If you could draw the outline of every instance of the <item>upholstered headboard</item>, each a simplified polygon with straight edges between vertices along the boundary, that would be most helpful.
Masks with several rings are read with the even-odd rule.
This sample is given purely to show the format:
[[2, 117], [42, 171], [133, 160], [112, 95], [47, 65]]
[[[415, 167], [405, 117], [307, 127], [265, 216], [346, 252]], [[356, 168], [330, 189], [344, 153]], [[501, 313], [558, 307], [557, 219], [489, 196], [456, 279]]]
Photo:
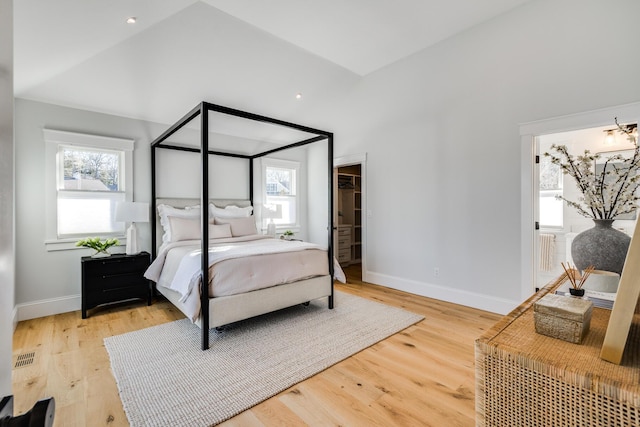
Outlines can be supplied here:
[[[158, 198], [156, 201], [156, 207], [162, 204], [168, 205], [177, 208], [183, 208], [187, 206], [192, 206], [199, 205], [201, 201], [200, 199], [190, 198]], [[252, 206], [250, 200], [242, 199], [209, 199], [209, 203], [213, 203], [217, 207], [223, 208], [230, 205], [234, 205], [240, 207]], [[160, 223], [160, 219], [157, 208], [155, 212], [156, 222], [155, 232], [156, 238], [156, 252], [162, 243], [163, 230]]]

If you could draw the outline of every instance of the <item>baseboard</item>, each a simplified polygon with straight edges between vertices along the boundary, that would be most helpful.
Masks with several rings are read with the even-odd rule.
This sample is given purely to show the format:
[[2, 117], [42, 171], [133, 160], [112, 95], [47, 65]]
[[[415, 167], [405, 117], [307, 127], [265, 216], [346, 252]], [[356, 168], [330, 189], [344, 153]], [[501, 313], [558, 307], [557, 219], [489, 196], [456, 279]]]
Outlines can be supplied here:
[[18, 311], [17, 306], [14, 306], [12, 313], [12, 322], [13, 332], [15, 332], [17, 326], [18, 320]]
[[382, 274], [368, 271], [363, 273], [363, 280], [367, 282], [410, 293], [452, 303], [500, 314], [507, 314], [521, 303], [520, 301], [514, 301], [502, 298], [493, 297], [482, 294], [415, 281]]
[[81, 295], [70, 295], [72, 296], [61, 297], [37, 301], [17, 305], [17, 320], [20, 321], [52, 315], [79, 310], [81, 309]]

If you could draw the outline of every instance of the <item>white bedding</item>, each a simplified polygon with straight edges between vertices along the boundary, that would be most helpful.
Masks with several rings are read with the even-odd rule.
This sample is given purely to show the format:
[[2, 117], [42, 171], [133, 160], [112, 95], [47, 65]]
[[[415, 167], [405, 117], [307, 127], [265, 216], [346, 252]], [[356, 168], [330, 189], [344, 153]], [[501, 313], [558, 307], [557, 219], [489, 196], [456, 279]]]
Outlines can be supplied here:
[[[254, 235], [235, 238], [216, 239], [210, 243], [209, 254], [209, 297], [231, 295], [304, 279], [328, 274], [326, 250], [321, 246], [305, 242], [279, 240], [260, 235]], [[201, 251], [199, 240], [189, 240], [163, 245], [157, 257], [146, 272], [145, 277], [156, 282], [158, 286], [163, 286], [181, 294], [180, 302], [184, 304], [185, 313], [194, 321], [198, 316], [200, 308], [199, 283], [200, 283]], [[344, 273], [338, 264], [334, 261], [334, 274], [337, 279], [345, 283]], [[247, 257], [253, 257], [248, 265]]]

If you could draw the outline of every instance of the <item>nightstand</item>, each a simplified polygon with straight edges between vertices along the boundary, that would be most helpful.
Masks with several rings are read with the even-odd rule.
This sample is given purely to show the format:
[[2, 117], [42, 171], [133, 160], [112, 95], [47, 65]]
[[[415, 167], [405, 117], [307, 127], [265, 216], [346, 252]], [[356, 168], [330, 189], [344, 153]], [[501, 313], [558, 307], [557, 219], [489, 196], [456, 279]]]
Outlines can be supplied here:
[[147, 305], [151, 305], [151, 282], [143, 276], [151, 261], [150, 253], [143, 252], [134, 255], [116, 254], [103, 258], [81, 257], [82, 275], [82, 319], [87, 318], [87, 311], [99, 305], [133, 299], [142, 299], [147, 301]]

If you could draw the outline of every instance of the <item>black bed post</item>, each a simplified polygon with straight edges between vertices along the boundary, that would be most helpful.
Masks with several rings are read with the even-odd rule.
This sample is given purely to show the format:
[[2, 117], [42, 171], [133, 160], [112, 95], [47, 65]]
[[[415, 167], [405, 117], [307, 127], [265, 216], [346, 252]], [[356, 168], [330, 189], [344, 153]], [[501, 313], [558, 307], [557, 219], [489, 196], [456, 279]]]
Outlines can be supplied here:
[[327, 138], [328, 146], [328, 160], [327, 158], [328, 166], [328, 207], [329, 205], [328, 214], [328, 240], [329, 273], [331, 277], [331, 294], [328, 299], [328, 309], [334, 309], [334, 285], [333, 281], [334, 277], [334, 250], [333, 246], [334, 238], [333, 210], [334, 208], [333, 203], [334, 199], [333, 176], [333, 134], [329, 133]]
[[[254, 181], [254, 158], [250, 156], [249, 161], [249, 198], [251, 206], [254, 206], [253, 200], [254, 196], [253, 179]], [[255, 206], [254, 208], [254, 216], [255, 214]]]
[[200, 290], [201, 308], [201, 349], [206, 351], [209, 347], [209, 298], [208, 285], [209, 281], [208, 258], [208, 245], [209, 241], [208, 230], [208, 204], [209, 196], [208, 185], [209, 179], [208, 166], [208, 110], [205, 103], [201, 103], [201, 176], [202, 180], [201, 187], [201, 282]]
[[157, 208], [156, 203], [156, 146], [151, 144], [151, 235], [152, 245], [151, 249], [152, 253], [152, 259], [155, 260], [157, 253], [156, 219], [155, 213]]

